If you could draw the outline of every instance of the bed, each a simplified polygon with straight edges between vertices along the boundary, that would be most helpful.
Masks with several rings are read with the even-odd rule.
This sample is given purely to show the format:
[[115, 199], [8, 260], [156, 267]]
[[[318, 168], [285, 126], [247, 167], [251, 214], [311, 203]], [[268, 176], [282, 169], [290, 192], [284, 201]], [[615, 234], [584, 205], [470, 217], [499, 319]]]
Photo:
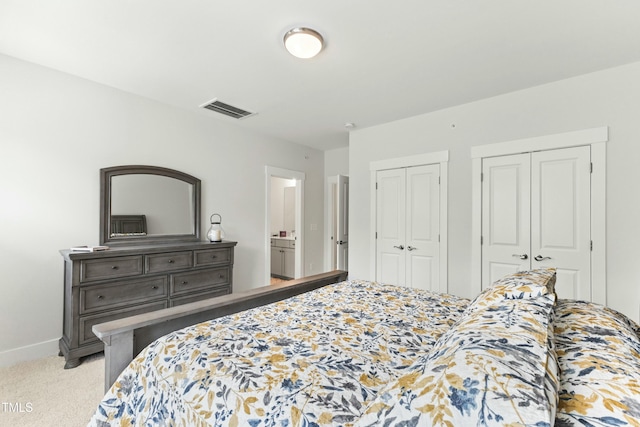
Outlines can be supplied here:
[[596, 304], [555, 298], [555, 269], [542, 269], [506, 276], [472, 300], [454, 296], [354, 279], [332, 284], [279, 301], [183, 328], [153, 341], [122, 372], [99, 405], [89, 425], [182, 426], [430, 426], [493, 425], [552, 426], [640, 426], [640, 344], [638, 325], [618, 312]]

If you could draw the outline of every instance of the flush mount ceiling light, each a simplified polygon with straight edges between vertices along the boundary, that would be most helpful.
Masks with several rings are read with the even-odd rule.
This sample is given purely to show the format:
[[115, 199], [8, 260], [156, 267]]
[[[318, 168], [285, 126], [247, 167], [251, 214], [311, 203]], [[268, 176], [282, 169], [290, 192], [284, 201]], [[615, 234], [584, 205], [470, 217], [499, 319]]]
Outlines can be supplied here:
[[299, 58], [307, 59], [315, 56], [323, 49], [323, 37], [317, 31], [303, 27], [299, 27], [289, 30], [284, 37], [284, 43], [287, 50], [293, 55]]

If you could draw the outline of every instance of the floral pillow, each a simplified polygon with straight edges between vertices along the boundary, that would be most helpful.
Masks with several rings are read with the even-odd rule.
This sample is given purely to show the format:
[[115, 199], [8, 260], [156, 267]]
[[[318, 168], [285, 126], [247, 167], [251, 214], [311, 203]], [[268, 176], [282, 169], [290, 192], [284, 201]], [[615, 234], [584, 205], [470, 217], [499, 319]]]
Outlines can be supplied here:
[[407, 374], [399, 378], [380, 391], [375, 399], [366, 409], [356, 425], [361, 426], [385, 425], [390, 427], [426, 425], [460, 426], [467, 425], [498, 426], [511, 425], [550, 427], [554, 424], [558, 395], [558, 370], [553, 337], [553, 309], [556, 295], [552, 293], [529, 299], [509, 299], [485, 308], [467, 312], [451, 329], [441, 336], [428, 356], [411, 367]]
[[556, 268], [542, 268], [533, 270], [517, 272], [504, 277], [496, 281], [488, 288], [484, 290], [473, 300], [469, 306], [469, 310], [474, 310], [480, 307], [487, 307], [505, 300], [535, 298], [542, 295], [551, 294], [555, 294]]

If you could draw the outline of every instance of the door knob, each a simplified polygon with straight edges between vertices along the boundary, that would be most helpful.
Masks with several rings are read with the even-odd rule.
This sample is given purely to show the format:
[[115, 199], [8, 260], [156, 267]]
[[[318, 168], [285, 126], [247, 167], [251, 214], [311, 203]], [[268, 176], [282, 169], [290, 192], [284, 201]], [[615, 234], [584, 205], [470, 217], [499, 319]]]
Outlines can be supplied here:
[[528, 255], [526, 254], [514, 254], [511, 256], [516, 257], [517, 257], [521, 259], [521, 260], [525, 260], [528, 259]]
[[533, 258], [537, 261], [539, 261], [548, 260], [552, 258], [550, 257], [546, 257], [546, 256], [544, 257], [540, 255], [538, 255]]
[[404, 246], [402, 245], [397, 245], [399, 246], [394, 246], [394, 248], [399, 248], [397, 249], [403, 250], [404, 248]]
[[408, 246], [407, 245], [407, 250], [410, 251], [416, 250], [417, 249], [416, 247]]

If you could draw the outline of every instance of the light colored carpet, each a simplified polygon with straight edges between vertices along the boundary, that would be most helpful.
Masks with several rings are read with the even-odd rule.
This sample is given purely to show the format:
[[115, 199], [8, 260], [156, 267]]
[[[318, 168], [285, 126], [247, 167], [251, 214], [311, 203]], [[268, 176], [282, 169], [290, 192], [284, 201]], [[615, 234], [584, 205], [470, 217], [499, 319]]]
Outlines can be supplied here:
[[104, 394], [104, 356], [100, 354], [85, 358], [81, 365], [73, 369], [63, 370], [65, 362], [63, 357], [53, 356], [33, 361], [25, 362], [10, 367], [0, 368], [0, 426], [41, 427], [55, 426], [76, 427], [86, 426]]

